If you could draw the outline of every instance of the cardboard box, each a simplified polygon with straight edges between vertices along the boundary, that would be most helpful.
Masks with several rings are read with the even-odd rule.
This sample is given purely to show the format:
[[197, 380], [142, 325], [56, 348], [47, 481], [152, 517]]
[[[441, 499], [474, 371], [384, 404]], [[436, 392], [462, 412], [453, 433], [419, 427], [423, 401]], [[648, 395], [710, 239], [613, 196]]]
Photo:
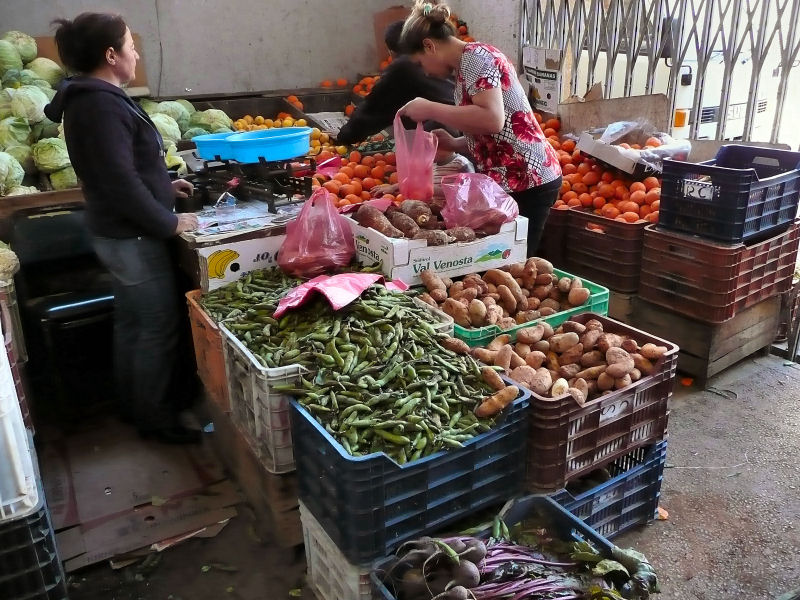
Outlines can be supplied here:
[[576, 149], [580, 151], [639, 179], [658, 172], [638, 160], [638, 152], [625, 149], [616, 145], [606, 143], [593, 137], [591, 133], [583, 132], [580, 136]]
[[200, 272], [200, 286], [204, 293], [238, 280], [246, 273], [275, 266], [277, 262], [278, 253], [287, 235], [283, 234], [235, 242], [227, 242], [223, 240], [219, 244], [196, 249]]
[[360, 261], [368, 265], [382, 261], [382, 272], [391, 279], [399, 279], [410, 285], [421, 285], [419, 274], [422, 270], [430, 269], [443, 276], [453, 277], [486, 270], [525, 260], [527, 255], [528, 218], [518, 217], [515, 221], [504, 224], [498, 234], [467, 243], [456, 243], [443, 246], [428, 246], [424, 240], [414, 240], [389, 238], [373, 229], [364, 227], [354, 221], [350, 221], [355, 240], [356, 254]]

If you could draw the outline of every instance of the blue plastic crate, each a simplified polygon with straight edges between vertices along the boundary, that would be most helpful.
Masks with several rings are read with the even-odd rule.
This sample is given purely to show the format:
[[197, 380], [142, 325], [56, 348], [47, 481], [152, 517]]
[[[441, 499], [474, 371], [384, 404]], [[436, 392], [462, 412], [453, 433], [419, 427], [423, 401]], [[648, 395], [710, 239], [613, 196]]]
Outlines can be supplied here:
[[231, 149], [232, 157], [242, 163], [256, 163], [262, 158], [267, 161], [275, 161], [289, 159], [307, 154], [310, 147], [311, 128], [305, 127], [290, 127], [284, 128], [267, 129], [235, 134], [226, 139]]
[[606, 537], [610, 539], [634, 527], [646, 524], [656, 517], [666, 459], [667, 441], [663, 440], [653, 445], [639, 448], [630, 453], [619, 458], [605, 467], [613, 478], [588, 490], [575, 494], [566, 489], [554, 493], [551, 497], [567, 510]]
[[[509, 528], [522, 521], [535, 517], [544, 518], [549, 524], [551, 530], [564, 540], [589, 541], [605, 556], [610, 558], [613, 544], [606, 538], [564, 509], [550, 497], [537, 495], [532, 495], [517, 499], [504, 507], [500, 514]], [[395, 596], [381, 580], [382, 573], [394, 558], [390, 557], [381, 559], [375, 563], [371, 576], [376, 595], [380, 600], [396, 600]], [[489, 537], [489, 531], [485, 534], [477, 537]]]
[[524, 478], [529, 392], [523, 389], [519, 398], [506, 408], [493, 429], [464, 443], [464, 448], [440, 452], [401, 466], [381, 452], [361, 457], [351, 456], [297, 401], [292, 401], [292, 433], [300, 499], [321, 525], [351, 564], [365, 565], [387, 555], [402, 542], [436, 530], [489, 505], [501, 503], [521, 491]]

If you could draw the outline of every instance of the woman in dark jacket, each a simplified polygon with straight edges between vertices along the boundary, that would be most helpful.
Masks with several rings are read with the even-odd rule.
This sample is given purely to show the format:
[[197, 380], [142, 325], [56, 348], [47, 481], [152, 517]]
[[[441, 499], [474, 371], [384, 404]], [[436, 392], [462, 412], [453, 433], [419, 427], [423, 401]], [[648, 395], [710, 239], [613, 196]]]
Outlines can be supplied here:
[[83, 188], [88, 222], [97, 254], [115, 278], [115, 349], [114, 362], [118, 393], [117, 401], [123, 416], [133, 421], [142, 435], [167, 443], [187, 443], [199, 441], [199, 432], [182, 428], [177, 421], [177, 409], [171, 404], [168, 391], [176, 367], [181, 316], [174, 273], [166, 240], [198, 226], [194, 214], [174, 214], [175, 197], [185, 197], [193, 191], [191, 184], [183, 180], [171, 181], [164, 162], [163, 140], [151, 120], [120, 88], [134, 78], [138, 55], [129, 29], [119, 15], [85, 12], [73, 20], [57, 20], [56, 42], [62, 62], [72, 71], [82, 74], [66, 80], [44, 112], [54, 122], [62, 122], [70, 159]]

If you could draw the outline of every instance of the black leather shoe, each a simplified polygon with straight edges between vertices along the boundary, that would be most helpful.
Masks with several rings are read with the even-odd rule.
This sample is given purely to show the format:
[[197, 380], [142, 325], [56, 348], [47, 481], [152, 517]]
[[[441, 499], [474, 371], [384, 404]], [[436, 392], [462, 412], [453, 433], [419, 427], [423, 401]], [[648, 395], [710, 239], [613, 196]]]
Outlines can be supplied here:
[[183, 444], [199, 444], [201, 441], [201, 431], [190, 429], [180, 426], [174, 427], [145, 430], [139, 430], [139, 435], [144, 439], [152, 439], [160, 443], [180, 445]]

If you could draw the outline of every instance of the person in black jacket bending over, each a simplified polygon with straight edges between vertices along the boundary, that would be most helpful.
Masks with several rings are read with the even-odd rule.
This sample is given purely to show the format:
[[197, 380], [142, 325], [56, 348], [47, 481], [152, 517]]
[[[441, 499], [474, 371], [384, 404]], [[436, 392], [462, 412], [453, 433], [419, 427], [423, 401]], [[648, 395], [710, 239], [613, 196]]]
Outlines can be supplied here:
[[166, 241], [180, 233], [196, 229], [198, 223], [195, 214], [174, 214], [175, 199], [192, 193], [193, 185], [183, 180], [171, 181], [165, 165], [163, 140], [151, 120], [120, 88], [134, 78], [138, 55], [129, 29], [119, 15], [85, 12], [72, 21], [59, 19], [55, 37], [62, 62], [71, 70], [82, 75], [65, 80], [44, 113], [53, 121], [62, 122], [70, 159], [83, 188], [89, 229], [99, 258], [115, 278], [114, 365], [121, 415], [135, 423], [141, 435], [166, 443], [191, 443], [200, 441], [200, 432], [179, 426], [168, 392], [177, 360], [180, 318], [175, 276]]
[[[401, 53], [399, 41], [404, 21], [399, 21], [389, 25], [385, 32], [385, 44], [395, 58], [380, 77], [369, 94], [336, 136], [337, 142], [341, 144], [351, 144], [362, 141], [386, 128], [391, 127], [397, 111], [417, 96], [436, 102], [453, 104], [454, 84], [451, 80], [427, 77], [420, 66]], [[432, 129], [443, 126], [438, 124], [432, 124], [425, 129]]]

